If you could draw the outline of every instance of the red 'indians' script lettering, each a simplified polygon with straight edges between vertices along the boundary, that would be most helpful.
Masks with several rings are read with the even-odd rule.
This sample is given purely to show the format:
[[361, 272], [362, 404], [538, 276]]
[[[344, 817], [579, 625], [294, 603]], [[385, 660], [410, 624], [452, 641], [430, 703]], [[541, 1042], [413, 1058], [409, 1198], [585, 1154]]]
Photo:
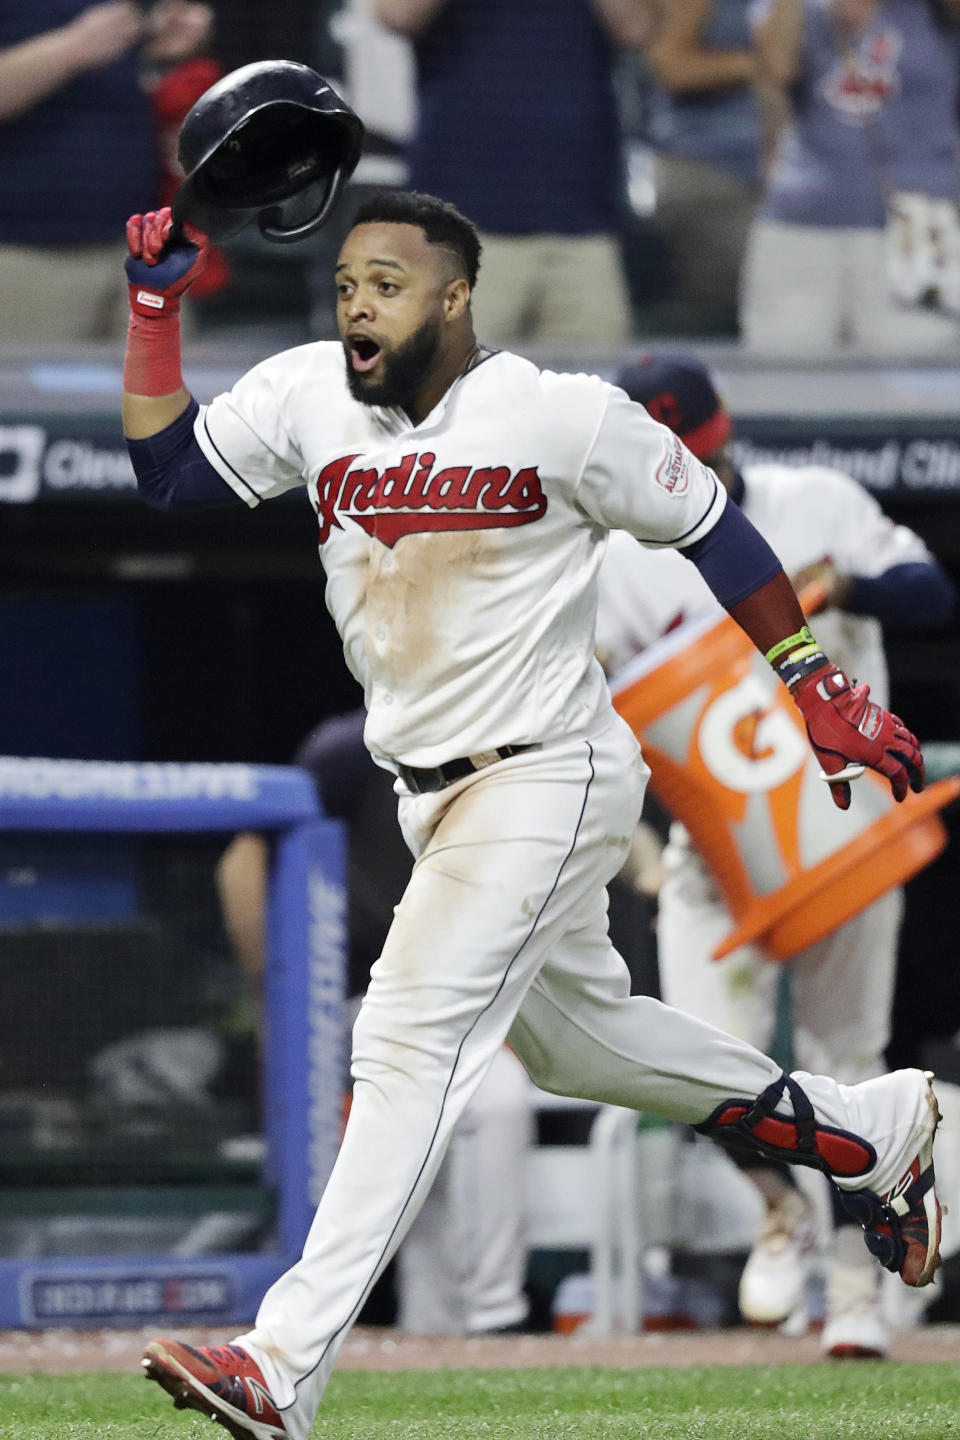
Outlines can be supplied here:
[[547, 508], [536, 467], [525, 467], [513, 474], [507, 466], [482, 467], [458, 466], [434, 470], [436, 456], [431, 452], [405, 454], [399, 463], [380, 472], [372, 468], [351, 468], [360, 457], [355, 454], [339, 458], [323, 468], [317, 477], [315, 506], [319, 520], [319, 541], [323, 545], [334, 528], [341, 528], [345, 516], [390, 549], [405, 535], [418, 532], [514, 527], [541, 519]]

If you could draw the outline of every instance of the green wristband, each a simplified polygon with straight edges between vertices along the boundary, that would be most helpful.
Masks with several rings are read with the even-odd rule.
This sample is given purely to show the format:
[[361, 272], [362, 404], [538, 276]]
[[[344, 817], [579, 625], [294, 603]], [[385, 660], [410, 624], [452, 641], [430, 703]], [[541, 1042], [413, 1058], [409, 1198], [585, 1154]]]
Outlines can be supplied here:
[[773, 665], [779, 657], [796, 648], [812, 645], [817, 648], [816, 642], [811, 632], [807, 626], [803, 626], [800, 631], [782, 640], [772, 647], [765, 655], [767, 662]]

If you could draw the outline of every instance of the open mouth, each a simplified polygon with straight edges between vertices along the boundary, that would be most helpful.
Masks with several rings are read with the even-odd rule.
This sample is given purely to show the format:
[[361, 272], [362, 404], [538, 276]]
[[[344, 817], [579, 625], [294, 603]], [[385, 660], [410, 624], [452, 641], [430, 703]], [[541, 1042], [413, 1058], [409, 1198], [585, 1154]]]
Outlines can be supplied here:
[[355, 372], [362, 373], [370, 371], [376, 364], [380, 356], [381, 350], [378, 343], [367, 337], [356, 337], [349, 341], [351, 363]]

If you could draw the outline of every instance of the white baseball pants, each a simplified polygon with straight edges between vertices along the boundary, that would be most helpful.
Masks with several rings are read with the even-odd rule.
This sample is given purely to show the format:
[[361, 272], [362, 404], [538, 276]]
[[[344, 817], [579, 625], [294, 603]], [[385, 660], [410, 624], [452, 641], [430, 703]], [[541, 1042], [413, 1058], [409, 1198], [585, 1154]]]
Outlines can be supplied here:
[[[401, 800], [399, 818], [417, 861], [377, 964], [353, 1034], [354, 1100], [343, 1143], [300, 1259], [265, 1295], [253, 1330], [237, 1340], [260, 1365], [292, 1440], [305, 1440], [340, 1347], [371, 1286], [396, 1249], [426, 1196], [459, 1115], [507, 1036], [536, 1083], [548, 1090], [636, 1108], [687, 1123], [702, 1122], [729, 1097], [755, 1097], [779, 1078], [779, 1066], [745, 1043], [647, 997], [629, 998], [629, 973], [607, 938], [605, 884], [620, 868], [636, 824], [648, 772], [630, 729], [614, 716], [591, 737], [570, 739], [500, 762], [440, 792]], [[870, 1186], [912, 1132], [916, 1117], [893, 1106], [883, 1080], [849, 1090], [829, 1078], [797, 1075], [820, 1122], [867, 1136], [878, 1149], [878, 1166], [857, 1183]]]

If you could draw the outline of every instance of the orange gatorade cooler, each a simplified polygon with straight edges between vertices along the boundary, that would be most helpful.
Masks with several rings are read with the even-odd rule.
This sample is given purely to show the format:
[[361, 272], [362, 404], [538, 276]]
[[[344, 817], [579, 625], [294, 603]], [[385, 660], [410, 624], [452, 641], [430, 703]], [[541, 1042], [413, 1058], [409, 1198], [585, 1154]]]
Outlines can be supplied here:
[[888, 890], [898, 886], [936, 858], [946, 845], [947, 831], [937, 812], [960, 793], [960, 777], [944, 779], [897, 805], [886, 779], [868, 770], [852, 787], [852, 804], [846, 812], [835, 807], [808, 740], [802, 717], [786, 690], [737, 624], [726, 613], [688, 622], [634, 660], [611, 682], [614, 704], [638, 736], [651, 771], [651, 788], [673, 816], [684, 824], [711, 871], [736, 923], [714, 954], [717, 960], [746, 942], [760, 942], [772, 959], [785, 960], [828, 934]]

